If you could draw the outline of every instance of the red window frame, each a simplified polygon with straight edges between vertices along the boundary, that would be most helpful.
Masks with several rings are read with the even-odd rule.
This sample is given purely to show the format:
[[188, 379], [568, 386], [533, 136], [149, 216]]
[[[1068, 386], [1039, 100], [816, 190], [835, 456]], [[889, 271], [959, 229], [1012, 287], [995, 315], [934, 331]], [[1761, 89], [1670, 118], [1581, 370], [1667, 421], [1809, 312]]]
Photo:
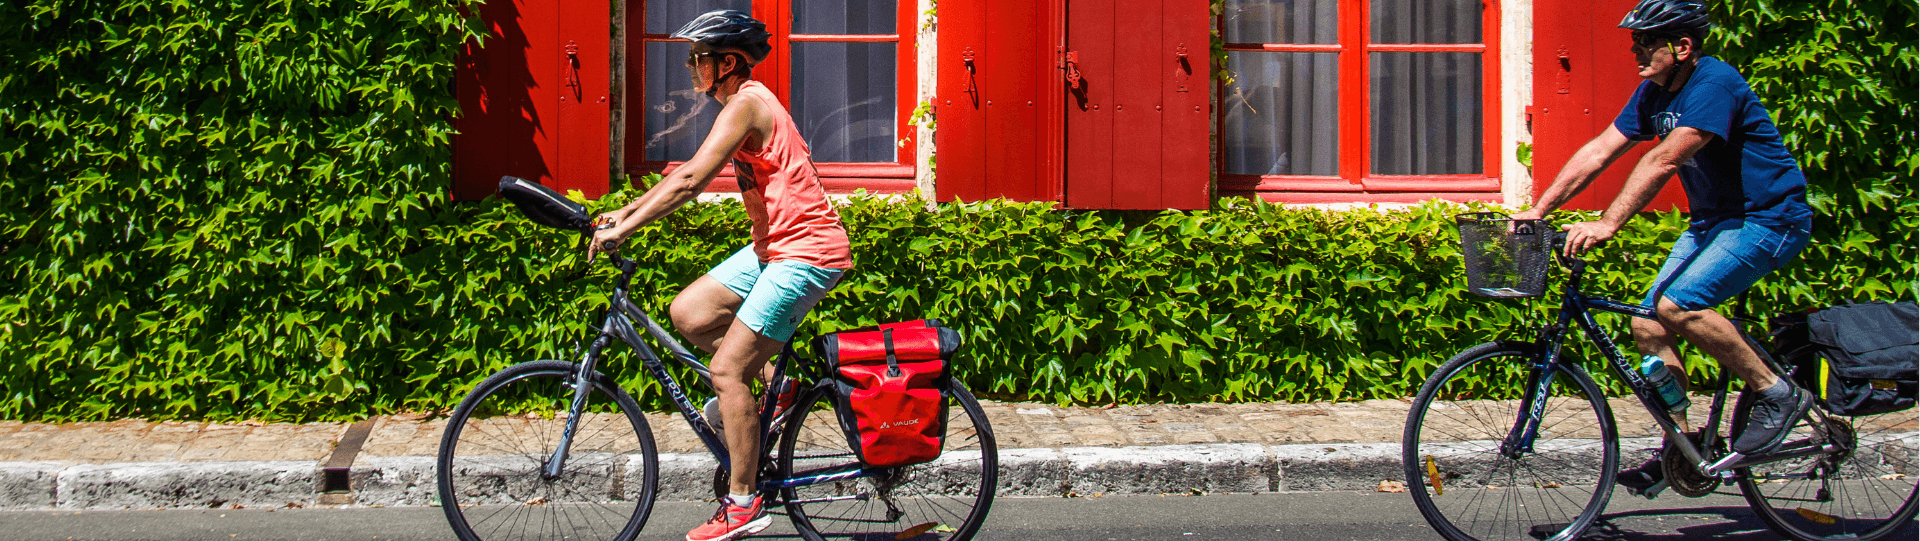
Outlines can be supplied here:
[[[916, 2], [912, 0], [897, 0], [895, 34], [838, 35], [826, 34], [792, 34], [791, 0], [753, 0], [752, 16], [766, 23], [772, 48], [767, 59], [754, 68], [753, 79], [763, 82], [785, 106], [791, 102], [791, 51], [793, 42], [896, 42], [896, 141], [907, 140], [907, 144], [895, 144], [896, 160], [892, 162], [816, 162], [823, 185], [829, 193], [849, 193], [860, 189], [880, 193], [905, 193], [916, 188], [916, 146], [912, 142], [916, 130], [910, 121], [912, 111], [918, 104], [916, 33], [918, 29]], [[631, 40], [628, 56], [631, 68], [628, 115], [629, 134], [645, 134], [645, 115], [634, 113], [645, 109], [645, 43], [678, 41], [665, 34], [647, 33], [645, 0], [628, 9], [630, 28], [640, 29]], [[628, 174], [668, 173], [685, 161], [646, 161], [642, 137], [627, 137]], [[706, 189], [707, 193], [738, 193], [737, 184], [732, 181], [733, 169], [729, 163]]]
[[[1225, 43], [1226, 51], [1300, 52], [1339, 53], [1339, 176], [1226, 174], [1226, 145], [1218, 145], [1216, 159], [1220, 196], [1259, 196], [1271, 201], [1295, 203], [1410, 203], [1436, 198], [1458, 201], [1501, 201], [1501, 165], [1500, 4], [1498, 0], [1482, 0], [1482, 42], [1473, 44], [1384, 44], [1371, 42], [1372, 6], [1370, 0], [1339, 0], [1338, 44]], [[1483, 148], [1483, 174], [1427, 175], [1379, 175], [1371, 173], [1371, 79], [1369, 71], [1370, 52], [1457, 52], [1480, 53], [1482, 61]], [[1226, 101], [1226, 84], [1216, 84], [1216, 103]], [[1215, 125], [1224, 126], [1226, 110], [1215, 107]], [[1226, 36], [1225, 15], [1216, 18], [1217, 31]]]

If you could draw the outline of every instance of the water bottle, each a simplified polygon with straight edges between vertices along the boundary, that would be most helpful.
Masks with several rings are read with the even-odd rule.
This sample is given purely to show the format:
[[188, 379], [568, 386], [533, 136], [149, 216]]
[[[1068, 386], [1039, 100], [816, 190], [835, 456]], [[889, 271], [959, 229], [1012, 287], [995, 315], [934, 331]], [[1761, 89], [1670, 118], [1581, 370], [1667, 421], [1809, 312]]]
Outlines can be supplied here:
[[1652, 355], [1644, 355], [1640, 370], [1647, 383], [1653, 387], [1670, 414], [1677, 415], [1682, 414], [1688, 407], [1690, 403], [1677, 378], [1660, 357]]
[[712, 429], [717, 432], [723, 430], [723, 422], [717, 396], [709, 399], [703, 406], [703, 416]]

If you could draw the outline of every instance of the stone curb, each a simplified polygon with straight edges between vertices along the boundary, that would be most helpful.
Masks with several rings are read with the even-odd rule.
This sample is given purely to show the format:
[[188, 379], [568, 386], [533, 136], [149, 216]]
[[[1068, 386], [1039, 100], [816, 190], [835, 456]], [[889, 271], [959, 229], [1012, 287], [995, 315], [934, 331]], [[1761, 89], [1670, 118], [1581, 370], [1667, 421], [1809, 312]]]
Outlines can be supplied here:
[[[1400, 480], [1399, 444], [1307, 444], [1273, 445], [1241, 443], [1121, 447], [1087, 447], [1012, 449], [999, 451], [1000, 496], [1043, 497], [1181, 493], [1234, 493], [1374, 490], [1382, 480]], [[165, 462], [76, 465], [53, 463], [0, 463], [0, 510], [50, 509], [119, 509], [312, 506], [318, 502], [318, 463], [285, 461], [261, 462], [169, 463]], [[355, 463], [350, 474], [354, 506], [424, 506], [437, 504], [433, 457], [364, 457]], [[711, 498], [716, 460], [704, 454], [661, 453], [659, 464], [659, 499], [667, 501], [697, 501]], [[628, 463], [620, 487], [603, 487], [630, 493], [640, 485], [637, 464]]]
[[227, 462], [181, 463], [161, 462], [66, 466], [48, 463], [0, 464], [0, 509], [119, 509], [257, 507], [277, 507], [290, 504], [302, 506], [312, 505], [316, 497], [316, 469], [313, 463], [293, 461], [269, 462]]

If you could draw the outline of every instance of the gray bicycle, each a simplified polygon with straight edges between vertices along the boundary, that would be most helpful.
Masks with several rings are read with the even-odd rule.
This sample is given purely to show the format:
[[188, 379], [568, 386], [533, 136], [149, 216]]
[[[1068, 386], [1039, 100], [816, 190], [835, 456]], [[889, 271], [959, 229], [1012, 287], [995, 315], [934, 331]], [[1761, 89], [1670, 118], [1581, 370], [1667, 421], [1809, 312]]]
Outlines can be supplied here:
[[[598, 370], [604, 354], [616, 341], [630, 346], [705, 447], [719, 462], [712, 485], [715, 498], [726, 493], [730, 459], [723, 440], [640, 333], [645, 332], [710, 388], [710, 370], [628, 298], [638, 262], [614, 254], [609, 246], [608, 260], [619, 269], [607, 311], [593, 322], [598, 333], [576, 362], [543, 359], [509, 366], [480, 382], [449, 415], [438, 452], [436, 478], [441, 506], [456, 536], [463, 541], [518, 539], [634, 540], [651, 513], [659, 486], [661, 460], [646, 416], [613, 377]], [[941, 392], [958, 413], [948, 418], [941, 455], [932, 462], [896, 467], [865, 466], [842, 429], [843, 411], [834, 408], [833, 380], [824, 363], [803, 358], [789, 345], [773, 361], [775, 382], [791, 375], [801, 385], [794, 403], [784, 411], [772, 400], [764, 401], [758, 413], [762, 430], [758, 489], [771, 509], [783, 509], [803, 539], [884, 539], [926, 541], [967, 541], [984, 523], [997, 487], [997, 446], [985, 413], [971, 393], [956, 380]], [[576, 231], [590, 239], [591, 226], [581, 207], [540, 186], [509, 177], [525, 197], [535, 198], [534, 208], [516, 199], [535, 222]]]

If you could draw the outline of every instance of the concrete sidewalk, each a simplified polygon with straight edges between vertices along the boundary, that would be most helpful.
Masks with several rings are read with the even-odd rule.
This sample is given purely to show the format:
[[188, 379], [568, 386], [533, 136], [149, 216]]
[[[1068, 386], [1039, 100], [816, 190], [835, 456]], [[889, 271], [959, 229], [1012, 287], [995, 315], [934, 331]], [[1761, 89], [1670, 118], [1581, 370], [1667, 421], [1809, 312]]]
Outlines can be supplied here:
[[[433, 505], [433, 464], [446, 419], [397, 414], [355, 423], [280, 424], [123, 421], [53, 425], [0, 421], [0, 509], [119, 509], [357, 505]], [[1000, 446], [1001, 494], [1021, 496], [1219, 492], [1240, 493], [1375, 489], [1384, 480], [1401, 480], [1399, 445], [1410, 400], [1374, 400], [1354, 403], [1156, 405], [1064, 408], [1038, 403], [982, 403]], [[661, 499], [710, 498], [709, 482], [716, 463], [676, 412], [647, 415], [661, 454]], [[1619, 422], [1623, 456], [1648, 446], [1654, 425], [1637, 404], [1615, 400], [1612, 408]]]

